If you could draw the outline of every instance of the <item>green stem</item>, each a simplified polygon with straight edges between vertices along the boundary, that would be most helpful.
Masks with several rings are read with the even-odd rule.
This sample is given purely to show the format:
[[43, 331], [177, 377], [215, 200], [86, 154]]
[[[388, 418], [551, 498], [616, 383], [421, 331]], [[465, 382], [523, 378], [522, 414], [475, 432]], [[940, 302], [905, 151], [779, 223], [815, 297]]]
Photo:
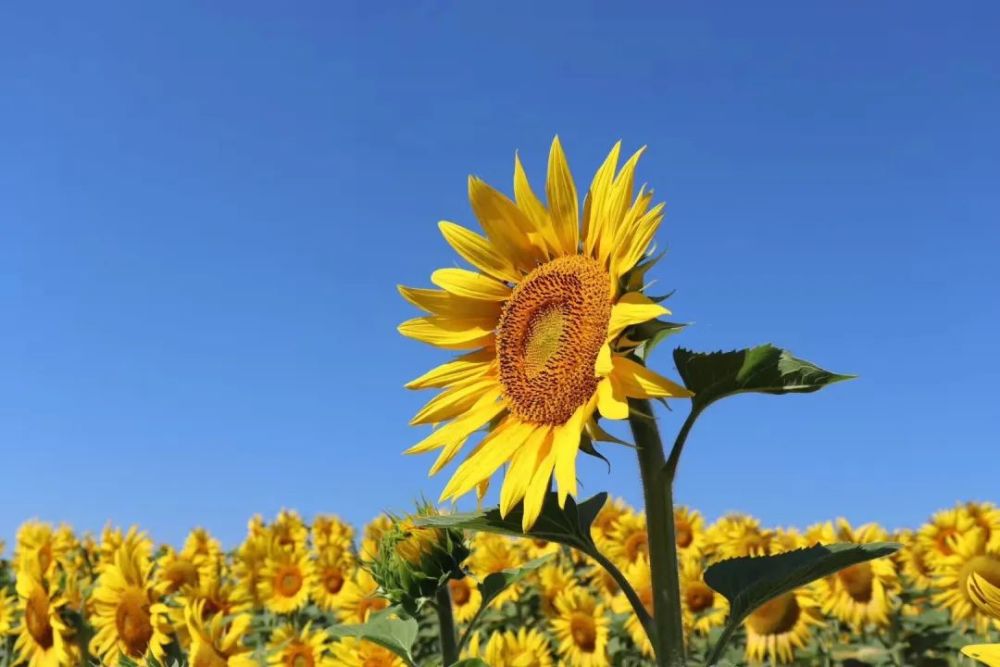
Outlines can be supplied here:
[[652, 586], [654, 630], [650, 638], [659, 667], [681, 667], [685, 664], [683, 627], [680, 602], [679, 579], [672, 496], [672, 480], [668, 474], [662, 443], [649, 400], [629, 398], [629, 420], [635, 443], [644, 491]]
[[647, 635], [651, 638], [654, 632], [653, 620], [649, 613], [636, 592], [621, 571], [596, 548], [591, 548], [585, 552], [607, 571], [612, 577], [628, 600]]
[[459, 652], [456, 640], [456, 634], [449, 586], [445, 584], [439, 588], [436, 594], [436, 608], [440, 626], [440, 640], [442, 659], [445, 666], [451, 665], [458, 661]]

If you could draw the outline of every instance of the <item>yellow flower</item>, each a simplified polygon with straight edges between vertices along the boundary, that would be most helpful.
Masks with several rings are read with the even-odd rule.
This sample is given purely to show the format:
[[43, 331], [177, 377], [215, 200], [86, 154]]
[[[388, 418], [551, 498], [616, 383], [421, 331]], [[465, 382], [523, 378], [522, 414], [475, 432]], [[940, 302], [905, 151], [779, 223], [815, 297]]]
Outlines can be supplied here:
[[371, 613], [385, 609], [389, 604], [388, 600], [378, 594], [378, 584], [366, 569], [358, 568], [354, 577], [345, 584], [340, 597], [340, 621], [345, 624], [357, 624], [364, 623]]
[[709, 587], [704, 581], [704, 571], [700, 559], [690, 557], [681, 559], [680, 570], [680, 589], [684, 624], [688, 631], [706, 636], [710, 630], [723, 625], [728, 614], [729, 606], [725, 598]]
[[474, 432], [490, 423], [490, 431], [456, 470], [441, 496], [455, 499], [474, 489], [480, 490], [503, 464], [509, 464], [499, 498], [502, 516], [524, 500], [523, 529], [532, 527], [554, 477], [560, 503], [577, 492], [576, 461], [582, 431], [592, 431], [598, 415], [611, 420], [628, 417], [627, 398], [687, 397], [687, 390], [649, 370], [627, 355], [636, 346], [622, 335], [629, 328], [670, 312], [642, 294], [643, 278], [632, 270], [643, 260], [664, 213], [662, 204], [651, 208], [652, 194], [643, 188], [633, 200], [634, 173], [641, 149], [617, 172], [620, 144], [616, 144], [596, 175], [585, 198], [581, 217], [578, 195], [558, 137], [550, 151], [545, 206], [533, 195], [519, 160], [515, 159], [515, 202], [473, 176], [469, 180], [469, 199], [486, 237], [447, 221], [439, 224], [446, 241], [477, 270], [441, 269], [430, 277], [440, 290], [399, 287], [403, 297], [429, 314], [401, 324], [401, 334], [449, 350], [473, 350], [407, 384], [411, 389], [442, 388], [410, 423], [441, 425], [407, 453], [441, 451], [430, 472], [437, 473], [457, 455]]
[[165, 546], [156, 560], [155, 583], [157, 591], [162, 597], [189, 588], [195, 588], [208, 583], [218, 576], [218, 562], [213, 562], [206, 556], [196, 557], [183, 552], [179, 553], [169, 546]]
[[258, 596], [264, 606], [272, 612], [279, 614], [300, 610], [308, 601], [315, 583], [315, 571], [313, 563], [305, 551], [288, 550], [278, 542], [264, 561], [257, 583]]
[[596, 543], [600, 544], [605, 541], [610, 539], [612, 532], [621, 516], [631, 511], [621, 499], [614, 499], [609, 497], [595, 518], [590, 529], [592, 537]]
[[[479, 532], [474, 535], [472, 542], [472, 553], [467, 562], [468, 569], [480, 581], [490, 574], [521, 566], [526, 561], [520, 541], [496, 534], [483, 532]], [[499, 608], [507, 602], [517, 600], [523, 592], [524, 587], [523, 583], [518, 583], [505, 589], [491, 604], [491, 608]]]
[[191, 646], [189, 656], [190, 667], [256, 667], [257, 663], [252, 657], [250, 649], [242, 644], [242, 640], [252, 621], [250, 614], [240, 614], [233, 617], [226, 617], [221, 614], [205, 615], [203, 602], [197, 602], [184, 608], [188, 632], [191, 638]]
[[333, 644], [332, 648], [335, 659], [335, 664], [345, 667], [404, 667], [403, 660], [387, 649], [370, 642], [347, 637]]
[[60, 561], [66, 557], [69, 551], [77, 545], [71, 528], [64, 524], [54, 530], [50, 524], [34, 521], [23, 523], [17, 533], [12, 564], [16, 571], [26, 567], [37, 573], [43, 578], [51, 577]]
[[625, 565], [632, 564], [643, 558], [648, 558], [648, 538], [645, 515], [641, 513], [628, 512], [621, 515], [612, 530], [609, 538], [603, 545], [609, 557], [618, 564]]
[[150, 576], [152, 565], [139, 550], [139, 546], [134, 543], [122, 543], [112, 564], [102, 570], [91, 598], [92, 608], [91, 621], [96, 631], [90, 642], [90, 652], [101, 657], [104, 664], [117, 665], [123, 657], [143, 665], [148, 664], [146, 657], [151, 656], [162, 664], [166, 646], [170, 641], [171, 625], [167, 608], [159, 602], [159, 597], [155, 591]]
[[315, 561], [316, 583], [313, 595], [318, 606], [325, 610], [335, 612], [340, 608], [342, 592], [346, 582], [350, 580], [354, 573], [356, 566], [353, 554], [342, 545], [330, 543], [319, 552]]
[[605, 612], [605, 607], [601, 604], [586, 590], [578, 587], [566, 591], [556, 599], [557, 616], [551, 620], [552, 632], [558, 644], [558, 652], [567, 665], [575, 667], [604, 667], [610, 664], [607, 655], [607, 646], [610, 622]]
[[482, 596], [474, 579], [468, 576], [461, 579], [450, 579], [448, 583], [454, 616], [457, 622], [462, 623], [470, 621], [479, 610], [482, 602]]
[[323, 629], [312, 630], [308, 622], [302, 629], [297, 631], [294, 627], [288, 625], [282, 626], [273, 632], [268, 647], [268, 665], [275, 667], [337, 667], [340, 663], [330, 653], [333, 643], [328, 633]]
[[27, 663], [28, 667], [67, 667], [78, 662], [77, 652], [69, 627], [62, 618], [61, 610], [65, 605], [65, 600], [51, 593], [41, 579], [40, 562], [36, 560], [34, 565], [26, 565], [17, 574], [16, 587], [22, 618], [14, 648], [18, 660]]
[[580, 585], [573, 570], [558, 561], [550, 561], [537, 570], [538, 589], [540, 600], [540, 609], [544, 616], [551, 616], [555, 614], [555, 601], [560, 593]]
[[683, 506], [675, 507], [674, 515], [676, 543], [679, 557], [695, 557], [701, 554], [704, 550], [706, 539], [704, 524], [704, 519], [701, 513]]
[[804, 647], [808, 642], [812, 631], [812, 627], [822, 625], [823, 621], [818, 605], [809, 587], [805, 587], [776, 597], [754, 611], [744, 622], [747, 636], [745, 653], [748, 660], [756, 662], [762, 662], [768, 659], [781, 663], [791, 663], [794, 659], [795, 650]]
[[940, 559], [952, 556], [955, 552], [954, 542], [964, 536], [976, 526], [976, 522], [964, 507], [958, 507], [940, 511], [934, 514], [929, 523], [921, 527], [918, 533], [918, 539], [924, 551], [929, 562], [933, 565]]
[[[882, 558], [852, 565], [816, 582], [818, 596], [822, 602], [823, 611], [850, 625], [854, 630], [860, 631], [870, 624], [883, 629], [889, 625], [892, 613], [898, 601], [897, 597], [900, 587], [894, 563], [891, 559]], [[888, 541], [888, 535], [885, 530], [874, 524], [865, 524], [854, 530], [845, 519], [839, 519], [837, 529], [839, 541], [861, 544]]]
[[927, 560], [923, 545], [912, 530], [903, 530], [896, 533], [895, 540], [903, 546], [894, 556], [903, 577], [917, 590], [924, 591], [930, 588], [932, 584], [932, 575], [931, 568]]
[[392, 518], [384, 514], [377, 517], [367, 524], [364, 529], [360, 554], [361, 561], [369, 562], [378, 556], [379, 548], [379, 544], [384, 534], [392, 527], [393, 523]]
[[252, 611], [252, 602], [246, 595], [246, 590], [228, 579], [216, 577], [201, 584], [198, 588], [188, 587], [181, 590], [176, 596], [173, 606], [168, 607], [170, 621], [181, 647], [188, 650], [190, 643], [184, 609], [198, 605], [206, 618], [216, 614], [228, 616]]
[[521, 628], [516, 632], [509, 630], [502, 632], [493, 632], [483, 652], [485, 662], [492, 667], [552, 667], [553, 663], [548, 641], [544, 634], [535, 629]]
[[152, 557], [153, 544], [149, 537], [136, 526], [132, 526], [124, 534], [120, 528], [107, 525], [102, 531], [101, 543], [97, 551], [97, 563], [94, 570], [99, 573], [104, 567], [114, 566], [116, 555], [121, 547], [125, 546], [139, 557], [148, 560]]
[[270, 533], [258, 516], [251, 519], [248, 528], [248, 535], [236, 552], [232, 569], [232, 573], [237, 582], [237, 588], [236, 597], [248, 600], [252, 607], [259, 607], [260, 601], [258, 589], [263, 565], [268, 555], [270, 541]]
[[294, 553], [305, 551], [309, 532], [304, 522], [299, 514], [293, 510], [282, 509], [270, 529], [272, 547]]
[[933, 603], [949, 610], [954, 620], [971, 622], [979, 634], [984, 634], [992, 622], [991, 616], [975, 605], [975, 599], [970, 592], [969, 579], [974, 573], [994, 586], [1000, 586], [1000, 549], [988, 542], [984, 531], [978, 528], [973, 528], [964, 534], [949, 541], [950, 555], [938, 557], [935, 564], [934, 588], [938, 591], [932, 597]]
[[348, 549], [354, 540], [354, 528], [334, 515], [318, 515], [313, 520], [311, 531], [313, 548], [315, 553], [320, 553], [330, 548]]
[[[967, 586], [970, 598], [982, 612], [996, 619], [1000, 619], [1000, 588], [979, 574], [972, 572], [967, 579]], [[991, 667], [1000, 667], [1000, 644], [982, 644], [978, 645], [969, 645], [962, 648], [964, 654], [983, 662]]]
[[0, 588], [0, 638], [4, 638], [11, 632], [14, 627], [14, 619], [16, 611], [17, 601], [16, 597], [7, 593], [4, 589]]
[[721, 518], [707, 530], [708, 552], [710, 556], [710, 562], [737, 557], [767, 555], [770, 551], [770, 543], [773, 536], [773, 531], [761, 528], [759, 520], [748, 516], [736, 514]]
[[972, 519], [975, 525], [984, 531], [987, 542], [993, 549], [1000, 548], [1000, 509], [995, 504], [987, 502], [967, 502], [964, 506], [966, 512]]
[[[614, 614], [625, 614], [624, 629], [638, 649], [648, 658], [653, 658], [653, 650], [651, 642], [628, 600], [622, 592], [618, 592], [612, 599], [611, 608]], [[638, 560], [625, 566], [623, 573], [648, 613], [653, 615], [653, 595], [650, 566], [646, 556], [641, 556]]]

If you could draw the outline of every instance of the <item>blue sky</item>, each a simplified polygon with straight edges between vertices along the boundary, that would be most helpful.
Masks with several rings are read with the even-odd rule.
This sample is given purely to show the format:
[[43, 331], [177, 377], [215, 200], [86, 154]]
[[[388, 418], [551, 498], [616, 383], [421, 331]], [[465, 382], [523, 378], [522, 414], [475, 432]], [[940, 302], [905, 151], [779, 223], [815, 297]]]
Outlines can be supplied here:
[[[425, 398], [401, 385], [447, 355], [398, 336], [396, 325], [413, 314], [395, 292], [396, 284], [426, 285], [431, 271], [458, 261], [436, 232], [438, 219], [472, 223], [464, 177], [473, 172], [509, 192], [516, 148], [537, 183], [552, 135], [560, 133], [578, 180], [584, 183], [618, 137], [630, 148], [650, 146], [639, 173], [668, 205], [658, 243], [670, 251], [653, 277], [673, 289], [675, 318], [695, 323], [676, 343], [704, 351], [772, 341], [835, 371], [858, 373], [860, 380], [805, 397], [740, 397], [712, 408], [693, 431], [676, 495], [712, 518], [727, 510], [749, 510], [770, 524], [802, 524], [837, 516], [909, 526], [958, 499], [998, 499], [997, 310], [1000, 123], [1000, 11], [994, 3], [964, 4], [960, 15], [938, 3], [669, 5], [429, 3], [188, 3], [24, 4], [0, 8], [0, 457], [0, 534], [10, 540], [19, 522], [34, 516], [87, 528], [138, 522], [160, 540], [178, 540], [190, 526], [205, 525], [232, 546], [254, 511], [270, 515], [283, 506], [364, 521], [383, 508], [403, 509], [419, 494], [436, 497], [445, 480], [425, 478], [431, 460], [400, 455], [421, 434], [406, 423]], [[640, 497], [632, 451], [610, 445], [611, 474], [599, 460], [581, 463], [583, 493], [608, 489], [637, 504]], [[672, 434], [683, 416], [681, 404], [661, 425]], [[666, 353], [653, 366], [676, 376]]]

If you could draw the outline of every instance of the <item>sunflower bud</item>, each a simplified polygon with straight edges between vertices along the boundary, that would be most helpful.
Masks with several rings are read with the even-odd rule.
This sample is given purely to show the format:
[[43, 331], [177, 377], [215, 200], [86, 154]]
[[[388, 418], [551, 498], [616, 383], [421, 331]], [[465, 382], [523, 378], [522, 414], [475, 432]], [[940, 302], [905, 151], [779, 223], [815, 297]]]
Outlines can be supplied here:
[[465, 576], [460, 565], [470, 555], [461, 530], [416, 525], [416, 518], [439, 514], [432, 506], [424, 504], [418, 507], [416, 514], [401, 518], [394, 518], [393, 523], [380, 540], [377, 557], [371, 564], [371, 572], [385, 594], [394, 604], [398, 604], [411, 613], [415, 613], [426, 599], [433, 598], [438, 589], [452, 578], [461, 578]]

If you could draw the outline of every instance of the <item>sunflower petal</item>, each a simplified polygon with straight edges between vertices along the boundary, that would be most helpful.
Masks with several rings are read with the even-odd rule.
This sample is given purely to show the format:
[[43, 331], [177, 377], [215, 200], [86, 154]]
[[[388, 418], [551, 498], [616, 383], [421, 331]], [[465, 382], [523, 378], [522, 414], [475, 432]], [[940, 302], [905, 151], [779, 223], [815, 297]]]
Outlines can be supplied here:
[[460, 417], [435, 430], [421, 441], [404, 452], [408, 454], [417, 454], [445, 447], [465, 438], [488, 422], [505, 409], [505, 405], [500, 399], [502, 392], [498, 389], [486, 393], [471, 409]]
[[668, 309], [654, 302], [640, 292], [631, 292], [623, 295], [612, 308], [607, 337], [609, 341], [614, 340], [629, 326], [642, 323], [670, 313]]
[[408, 389], [416, 390], [441, 387], [473, 378], [488, 372], [492, 366], [495, 355], [495, 351], [491, 348], [482, 348], [459, 357], [450, 362], [443, 364], [412, 380], [404, 386]]
[[561, 245], [553, 227], [547, 210], [534, 193], [528, 180], [519, 156], [515, 153], [514, 188], [515, 200], [518, 206], [533, 224], [535, 231], [546, 248], [547, 259], [561, 253]]
[[540, 515], [547, 493], [550, 487], [550, 481], [555, 463], [554, 434], [550, 429], [546, 435], [538, 456], [538, 463], [528, 487], [524, 500], [522, 523], [522, 529], [525, 533], [530, 530]]
[[693, 395], [690, 391], [668, 379], [661, 376], [638, 363], [626, 357], [617, 356], [613, 358], [614, 369], [611, 376], [620, 385], [626, 396], [638, 398], [656, 398], [663, 397], [686, 398]]
[[605, 233], [603, 210], [608, 191], [614, 179], [621, 148], [621, 141], [617, 141], [604, 161], [595, 174], [588, 193], [589, 210], [585, 211], [583, 226], [583, 242], [584, 254], [595, 257], [595, 250], [601, 246], [601, 240]]
[[629, 414], [629, 408], [623, 393], [618, 391], [613, 376], [609, 376], [598, 383], [597, 393], [598, 399], [598, 409], [602, 417], [614, 420], [619, 420], [626, 419]]
[[479, 445], [457, 469], [442, 493], [441, 499], [456, 499], [474, 488], [479, 482], [492, 476], [501, 465], [510, 459], [514, 451], [523, 445], [536, 426], [515, 420], [508, 419], [502, 426], [495, 429], [486, 436]]
[[498, 301], [489, 301], [455, 295], [443, 290], [438, 290], [419, 288], [413, 288], [400, 285], [396, 288], [406, 300], [415, 306], [427, 312], [445, 317], [457, 318], [498, 319], [502, 307]]
[[481, 397], [491, 389], [498, 389], [499, 385], [496, 379], [492, 378], [474, 380], [467, 383], [452, 386], [431, 399], [410, 421], [410, 425], [433, 424], [449, 420], [461, 415], [478, 402]]
[[967, 645], [961, 648], [961, 652], [966, 655], [985, 664], [989, 667], [1000, 667], [1000, 644], [975, 644], [973, 645]]
[[508, 280], [516, 283], [521, 276], [511, 263], [485, 238], [457, 224], [446, 221], [440, 221], [439, 227], [445, 239], [460, 256], [477, 268], [501, 280]]
[[595, 401], [592, 399], [585, 404], [579, 407], [566, 423], [554, 429], [553, 447], [555, 452], [555, 475], [560, 507], [564, 506], [567, 495], [575, 496], [577, 492], [576, 467], [576, 459], [584, 424], [593, 412]]
[[553, 141], [550, 151], [546, 189], [549, 213], [563, 254], [577, 254], [579, 229], [577, 193], [569, 167], [558, 136]]
[[973, 571], [967, 580], [967, 587], [970, 598], [981, 610], [995, 618], [1000, 618], [1000, 589], [982, 576]]
[[474, 212], [490, 241], [511, 264], [527, 273], [546, 258], [545, 248], [533, 245], [530, 234], [534, 229], [534, 225], [515, 203], [480, 179], [469, 176], [469, 198]]
[[595, 364], [595, 375], [600, 378], [605, 377], [612, 372], [613, 368], [611, 347], [607, 343], [601, 346]]
[[484, 274], [457, 268], [447, 268], [434, 271], [431, 276], [431, 282], [448, 292], [457, 296], [488, 301], [504, 301], [511, 296], [512, 289], [504, 283]]
[[436, 316], [428, 316], [409, 320], [399, 325], [397, 330], [403, 335], [444, 349], [468, 349], [480, 347], [492, 341], [495, 323], [487, 320], [448, 318]]
[[535, 430], [524, 444], [514, 454], [510, 466], [505, 474], [500, 496], [500, 516], [505, 518], [512, 508], [524, 498], [533, 474], [537, 467], [539, 452], [551, 429], [545, 428], [540, 428]]

